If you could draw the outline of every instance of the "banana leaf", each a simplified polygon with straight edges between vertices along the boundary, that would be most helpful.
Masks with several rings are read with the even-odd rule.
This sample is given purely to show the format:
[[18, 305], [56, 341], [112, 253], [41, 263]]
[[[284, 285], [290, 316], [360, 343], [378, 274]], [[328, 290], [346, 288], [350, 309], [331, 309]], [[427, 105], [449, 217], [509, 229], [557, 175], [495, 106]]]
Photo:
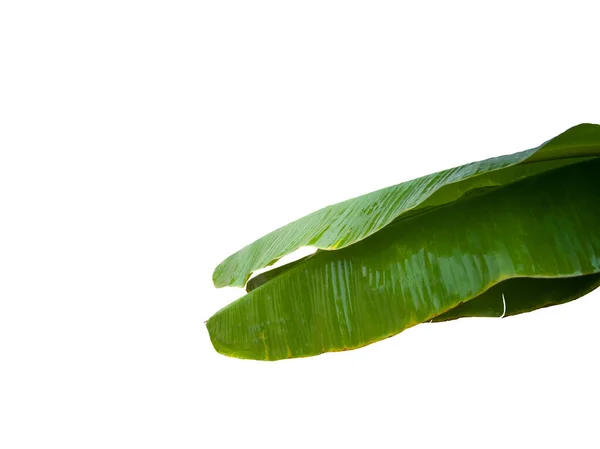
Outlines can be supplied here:
[[474, 190], [496, 188], [536, 174], [576, 162], [581, 158], [597, 156], [600, 152], [600, 125], [581, 124], [548, 141], [536, 148], [510, 155], [498, 157], [457, 167], [376, 191], [359, 197], [326, 207], [286, 225], [266, 235], [232, 255], [219, 264], [212, 275], [215, 287], [234, 286], [243, 287], [255, 270], [271, 265], [284, 256], [304, 246], [310, 246], [322, 249], [339, 249], [353, 244], [375, 233], [403, 215], [443, 205], [454, 201]]
[[[248, 294], [217, 312], [207, 323], [212, 343], [218, 352], [235, 357], [268, 360], [315, 355], [325, 352], [357, 348], [396, 334], [409, 327], [427, 321], [443, 321], [469, 316], [508, 316], [570, 301], [600, 286], [600, 232], [596, 224], [600, 218], [600, 180], [596, 179], [600, 164], [600, 127], [596, 125], [579, 125], [533, 150], [461, 167], [406, 183], [321, 210], [272, 233], [245, 248], [222, 263], [215, 273], [230, 273], [225, 278], [233, 285], [245, 284], [248, 274], [274, 255], [293, 250], [298, 242], [306, 242], [310, 233], [300, 225], [338, 220], [333, 228], [344, 232], [321, 233], [317, 240], [310, 238], [307, 243], [313, 244], [324, 236], [335, 241], [328, 251], [319, 251], [300, 260], [257, 276], [248, 283]], [[351, 212], [366, 207], [357, 220]], [[385, 207], [374, 201], [385, 196]], [[391, 198], [394, 193], [405, 199]], [[297, 227], [301, 236], [292, 234]]]

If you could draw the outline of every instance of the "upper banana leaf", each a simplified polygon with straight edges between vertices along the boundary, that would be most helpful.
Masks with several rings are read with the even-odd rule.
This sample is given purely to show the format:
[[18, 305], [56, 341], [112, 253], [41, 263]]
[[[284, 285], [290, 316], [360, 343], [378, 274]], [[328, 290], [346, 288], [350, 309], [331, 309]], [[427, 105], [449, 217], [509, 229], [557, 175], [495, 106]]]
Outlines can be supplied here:
[[[500, 187], [537, 174], [575, 163], [600, 154], [600, 125], [581, 124], [548, 141], [536, 148], [510, 155], [498, 157], [457, 167], [380, 190], [324, 208], [271, 232], [227, 258], [214, 270], [213, 279], [215, 286], [244, 286], [253, 271], [270, 265], [282, 257], [303, 246], [311, 246], [321, 249], [340, 249], [356, 243], [377, 232], [396, 220], [415, 213], [442, 206], [478, 190]], [[266, 275], [254, 282], [258, 285], [270, 276]]]
[[[357, 243], [335, 251], [320, 251], [304, 259], [279, 269], [244, 297], [223, 308], [206, 322], [213, 345], [221, 353], [237, 357], [267, 360], [305, 356], [360, 347], [390, 336], [421, 322], [446, 320], [467, 316], [506, 316], [572, 300], [598, 287], [600, 279], [600, 158], [592, 157], [574, 164], [543, 171], [476, 196], [466, 196], [443, 206], [430, 209], [425, 213], [407, 215]], [[599, 148], [588, 145], [586, 153], [579, 147], [570, 153], [582, 157], [600, 153]], [[589, 137], [598, 127], [580, 126], [558, 137], [583, 131]], [[563, 144], [561, 153], [551, 146], [548, 155], [568, 154], [567, 145]]]

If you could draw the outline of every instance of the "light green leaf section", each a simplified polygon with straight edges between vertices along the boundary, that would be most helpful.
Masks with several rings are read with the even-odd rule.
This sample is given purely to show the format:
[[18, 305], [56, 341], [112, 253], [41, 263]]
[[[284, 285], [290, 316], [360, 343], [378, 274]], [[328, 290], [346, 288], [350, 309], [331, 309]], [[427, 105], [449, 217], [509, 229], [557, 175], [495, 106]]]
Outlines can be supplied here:
[[[422, 322], [468, 316], [498, 316], [501, 294], [505, 293], [508, 315], [570, 300], [594, 288], [598, 279], [590, 276], [600, 272], [600, 159], [596, 158], [538, 175], [395, 222], [360, 242], [336, 251], [320, 251], [274, 277], [245, 296], [217, 312], [207, 323], [212, 343], [218, 352], [235, 357], [265, 360], [310, 356], [326, 352], [357, 348], [393, 335]], [[514, 278], [535, 278], [530, 285], [521, 284]], [[472, 310], [465, 309], [470, 300], [482, 302]], [[538, 297], [518, 294], [520, 286]], [[537, 284], [540, 279], [558, 283], [553, 286]]]
[[584, 124], [572, 128], [536, 148], [527, 151], [464, 165], [373, 192], [359, 197], [326, 207], [276, 230], [266, 235], [227, 258], [214, 270], [213, 279], [215, 286], [244, 286], [253, 271], [270, 265], [282, 257], [305, 245], [329, 250], [347, 247], [375, 233], [406, 214], [425, 210], [455, 201], [472, 191], [502, 186], [530, 176], [577, 162], [584, 158], [600, 155], [600, 125]]

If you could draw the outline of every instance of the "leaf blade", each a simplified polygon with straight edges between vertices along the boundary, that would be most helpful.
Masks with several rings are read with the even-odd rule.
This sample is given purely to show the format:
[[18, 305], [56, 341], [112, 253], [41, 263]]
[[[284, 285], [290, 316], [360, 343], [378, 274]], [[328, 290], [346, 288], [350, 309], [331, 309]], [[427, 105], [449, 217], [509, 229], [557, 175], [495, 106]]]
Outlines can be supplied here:
[[532, 175], [527, 170], [535, 171], [535, 167], [527, 167], [527, 164], [544, 163], [551, 169], [561, 165], [560, 159], [586, 157], [600, 155], [600, 125], [583, 124], [572, 128], [536, 148], [522, 152], [464, 165], [383, 189], [321, 209], [280, 228], [264, 236], [230, 256], [218, 265], [213, 274], [213, 282], [216, 287], [231, 286], [243, 287], [255, 270], [269, 266], [280, 258], [303, 246], [312, 246], [326, 250], [340, 249], [356, 243], [380, 230], [409, 211], [428, 206], [438, 206], [457, 200], [470, 189], [492, 186], [507, 182], [496, 172], [521, 165], [520, 174], [515, 180]]
[[277, 360], [283, 358], [315, 355], [323, 352], [357, 348], [397, 333], [418, 323], [430, 320], [480, 295], [502, 281], [516, 277], [573, 277], [600, 272], [600, 205], [597, 200], [600, 193], [600, 159], [595, 159], [522, 180], [488, 194], [451, 204], [391, 225], [362, 241], [338, 251], [323, 251], [283, 273], [220, 311], [208, 320], [207, 325], [215, 349], [224, 354], [242, 358]]

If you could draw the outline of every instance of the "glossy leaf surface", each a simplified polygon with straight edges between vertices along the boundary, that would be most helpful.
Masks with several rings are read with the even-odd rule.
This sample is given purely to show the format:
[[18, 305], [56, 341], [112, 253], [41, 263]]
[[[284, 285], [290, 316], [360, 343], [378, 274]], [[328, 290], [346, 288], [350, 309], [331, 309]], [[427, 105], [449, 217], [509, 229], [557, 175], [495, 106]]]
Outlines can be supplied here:
[[[442, 316], [453, 309], [458, 316], [469, 316], [470, 311], [457, 308], [489, 291], [489, 300], [482, 296], [483, 306], [493, 300], [494, 286], [515, 277], [540, 278], [571, 278], [600, 272], [600, 159], [594, 159], [530, 177], [487, 193], [448, 204], [394, 223], [354, 245], [335, 251], [320, 251], [280, 273], [242, 298], [224, 308], [207, 321], [207, 325], [214, 347], [221, 353], [237, 357], [267, 360], [315, 355], [324, 352], [356, 348], [390, 336], [416, 324], [434, 319], [452, 319], [451, 315]], [[567, 282], [548, 296], [530, 300], [536, 309], [548, 302], [560, 303], [592, 288], [594, 279], [573, 286]], [[512, 298], [507, 292], [507, 306]]]
[[213, 281], [216, 287], [231, 286], [244, 286], [253, 271], [268, 266], [284, 256], [303, 246], [311, 246], [323, 249], [340, 249], [353, 244], [375, 233], [406, 214], [451, 203], [473, 190], [499, 187], [527, 177], [579, 161], [583, 158], [600, 155], [600, 125], [582, 124], [568, 130], [562, 134], [531, 150], [464, 165], [383, 189], [321, 209], [268, 234], [229, 257], [218, 266], [213, 274]]

